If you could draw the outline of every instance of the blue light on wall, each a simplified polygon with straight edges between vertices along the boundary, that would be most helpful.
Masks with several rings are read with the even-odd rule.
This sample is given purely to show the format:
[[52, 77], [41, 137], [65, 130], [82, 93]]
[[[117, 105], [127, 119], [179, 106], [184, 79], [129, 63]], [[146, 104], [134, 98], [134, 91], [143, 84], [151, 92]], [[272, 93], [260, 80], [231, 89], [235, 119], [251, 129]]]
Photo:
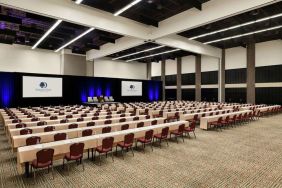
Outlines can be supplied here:
[[154, 100], [157, 101], [159, 100], [159, 84], [157, 83], [155, 83], [155, 87], [154, 90], [155, 88], [154, 93]]
[[94, 87], [90, 87], [89, 89], [88, 96], [90, 97], [94, 97], [95, 95], [94, 91], [95, 91]]
[[14, 92], [14, 75], [11, 73], [0, 73], [0, 104], [1, 108], [6, 107], [10, 107], [12, 104], [12, 100]]
[[108, 84], [106, 85], [105, 96], [109, 97], [110, 95], [111, 97], [111, 84]]
[[102, 94], [102, 90], [100, 84], [97, 88], [96, 92], [96, 96], [101, 96]]
[[148, 95], [149, 101], [158, 101], [160, 96], [159, 97], [160, 90], [159, 92], [160, 84], [159, 82], [152, 81], [148, 83]]

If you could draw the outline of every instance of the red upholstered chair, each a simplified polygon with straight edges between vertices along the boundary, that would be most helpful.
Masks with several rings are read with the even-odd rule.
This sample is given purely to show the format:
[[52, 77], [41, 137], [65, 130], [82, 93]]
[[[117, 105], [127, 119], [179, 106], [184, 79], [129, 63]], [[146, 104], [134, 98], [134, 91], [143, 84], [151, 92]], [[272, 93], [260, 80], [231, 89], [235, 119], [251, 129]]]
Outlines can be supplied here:
[[26, 126], [26, 124], [24, 123], [19, 123], [15, 125], [15, 128], [25, 128]]
[[222, 121], [221, 123], [222, 127], [226, 127], [230, 125], [230, 117], [229, 116], [225, 116], [227, 117], [223, 120]]
[[236, 119], [236, 123], [237, 123], [241, 124], [243, 119], [242, 118], [242, 114], [239, 114]]
[[104, 124], [111, 124], [112, 122], [112, 120], [105, 120]]
[[52, 176], [54, 180], [53, 165], [53, 163], [54, 149], [50, 148], [46, 148], [46, 149], [39, 150], [36, 154], [36, 159], [32, 161], [31, 166], [31, 173], [33, 170], [33, 178], [35, 181], [35, 175], [36, 169], [44, 168], [48, 168], [48, 174], [50, 166], [52, 171]]
[[137, 128], [144, 127], [144, 122], [140, 122], [138, 123], [137, 124]]
[[176, 140], [178, 144], [178, 137], [182, 137], [183, 143], [184, 141], [184, 134], [185, 124], [180, 124], [182, 125], [179, 125], [178, 129], [171, 132], [170, 133], [170, 138], [171, 140], [171, 135], [174, 135], [176, 139]]
[[111, 127], [109, 126], [102, 128], [102, 134], [111, 132]]
[[62, 119], [61, 121], [60, 119], [60, 124], [67, 123], [69, 122], [68, 119]]
[[78, 124], [74, 123], [71, 123], [73, 124], [68, 125], [68, 129], [73, 129], [78, 128]]
[[87, 114], [81, 114], [82, 119], [83, 117], [87, 117]]
[[188, 120], [190, 123], [195, 122], [196, 123], [199, 119], [198, 114], [195, 114], [192, 120]]
[[78, 118], [77, 117], [77, 122], [81, 122], [84, 121], [84, 118], [82, 117]]
[[63, 169], [64, 167], [64, 166], [66, 160], [67, 169], [69, 174], [69, 167], [68, 162], [71, 161], [76, 161], [78, 164], [78, 161], [81, 165], [82, 163], [83, 170], [84, 172], [84, 166], [82, 158], [83, 158], [84, 146], [86, 145], [83, 143], [75, 143], [71, 145], [70, 146], [70, 152], [65, 155], [63, 159]]
[[122, 118], [118, 121], [121, 122], [126, 122], [126, 119], [124, 118]]
[[[99, 156], [99, 165], [101, 165], [101, 154], [106, 154], [106, 158], [107, 156], [107, 154], [112, 151], [114, 140], [114, 138], [112, 137], [106, 137], [108, 138], [104, 138], [102, 141], [102, 146], [98, 146], [95, 150], [94, 155], [94, 159], [95, 161], [96, 152], [98, 152]], [[112, 154], [112, 160], [114, 161], [113, 151]]]
[[143, 152], [145, 152], [145, 146], [146, 144], [150, 144], [151, 146], [152, 152], [153, 150], [153, 146], [152, 148], [153, 141], [152, 143], [153, 139], [153, 130], [149, 130], [145, 132], [145, 136], [141, 138], [138, 138], [136, 141], [136, 147], [137, 149], [137, 145], [139, 141], [143, 146]]
[[87, 125], [87, 127], [95, 126], [95, 122], [88, 122]]
[[66, 140], [67, 136], [67, 134], [65, 133], [56, 133], [54, 136], [54, 141], [57, 141]]
[[57, 120], [59, 118], [56, 116], [52, 116], [51, 115], [50, 120]]
[[157, 125], [158, 121], [157, 123], [157, 120], [153, 120], [151, 123], [151, 125]]
[[208, 128], [212, 128], [210, 127], [212, 126], [217, 129], [220, 128], [221, 128], [222, 124], [222, 119], [224, 118], [220, 117], [219, 117], [217, 121], [209, 122], [208, 124]]
[[22, 121], [19, 119], [14, 119], [13, 118], [12, 123], [20, 123]]
[[25, 129], [20, 130], [20, 135], [23, 135], [32, 134], [33, 130], [32, 132], [32, 129], [25, 128]]
[[72, 118], [73, 118], [73, 115], [70, 114], [66, 116], [67, 119]]
[[40, 126], [47, 125], [47, 122], [45, 121], [41, 121], [37, 123], [37, 126]]
[[98, 116], [94, 116], [93, 118], [92, 116], [92, 120], [98, 120], [100, 118]]
[[93, 134], [93, 130], [91, 129], [86, 129], [82, 131], [82, 137], [91, 136]]
[[59, 112], [59, 115], [65, 115], [65, 113], [63, 112]]
[[168, 147], [168, 141], [169, 127], [164, 127], [166, 128], [163, 128], [161, 133], [154, 135], [153, 140], [154, 143], [154, 139], [159, 140], [159, 144], [161, 148], [161, 144], [162, 140], [166, 140], [167, 144]]
[[116, 153], [117, 155], [117, 150], [119, 146], [121, 148], [121, 152], [124, 160], [124, 154], [123, 156], [124, 149], [126, 150], [131, 149], [133, 157], [134, 155], [133, 148], [132, 148], [134, 140], [134, 134], [132, 133], [130, 133], [124, 136], [124, 141], [120, 142], [117, 143], [116, 148]]
[[35, 117], [34, 116], [31, 120], [31, 122], [39, 121], [39, 118]]
[[109, 119], [113, 118], [112, 117], [111, 115], [108, 115], [104, 118]]
[[150, 115], [146, 115], [145, 118], [146, 119], [150, 119]]
[[121, 126], [121, 130], [125, 130], [129, 129], [129, 124], [125, 124]]
[[190, 123], [188, 127], [184, 128], [184, 132], [188, 134], [189, 138], [190, 136], [189, 132], [190, 133], [191, 132], [193, 132], [193, 133], [196, 139], [195, 130], [196, 125], [195, 122], [191, 122], [193, 123]]
[[48, 126], [44, 128], [44, 132], [51, 132], [55, 130], [55, 127], [53, 126]]
[[27, 146], [32, 145], [40, 144], [41, 138], [37, 136], [32, 136], [26, 139], [26, 144]]
[[133, 121], [138, 121], [139, 119], [139, 117], [137, 116], [133, 118]]
[[77, 113], [79, 112], [75, 111], [71, 114], [79, 114]]

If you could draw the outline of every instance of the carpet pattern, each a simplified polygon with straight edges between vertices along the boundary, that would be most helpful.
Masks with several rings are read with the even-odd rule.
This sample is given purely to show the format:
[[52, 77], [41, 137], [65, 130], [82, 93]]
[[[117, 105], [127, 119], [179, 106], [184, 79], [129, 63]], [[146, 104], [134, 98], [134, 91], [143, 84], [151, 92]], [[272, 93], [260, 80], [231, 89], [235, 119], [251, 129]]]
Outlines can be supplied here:
[[254, 187], [264, 188], [269, 187], [278, 188], [282, 187], [282, 115], [276, 115], [268, 118], [262, 118], [258, 121], [248, 124], [226, 129], [221, 132], [213, 131], [205, 131], [197, 129], [197, 139], [191, 138], [192, 139], [185, 138], [184, 144], [180, 138], [178, 144], [174, 141], [170, 141], [168, 148], [164, 142], [161, 149], [155, 145], [153, 153], [147, 146], [145, 154], [139, 149], [135, 152], [134, 158], [130, 152], [125, 155], [125, 160], [119, 155], [113, 163], [111, 158], [102, 158], [102, 165], [98, 166], [98, 161], [93, 162], [88, 160], [84, 156], [85, 171], [82, 170], [82, 166], [77, 166], [74, 163], [70, 165], [70, 174], [68, 175], [66, 170], [62, 170], [62, 161], [55, 161], [55, 178], [53, 181], [51, 173], [46, 175], [47, 170], [37, 171], [37, 178], [34, 184], [32, 178], [28, 179], [17, 174], [16, 165], [16, 156], [12, 153], [2, 127], [0, 130], [0, 184], [2, 188], [21, 187], [125, 187], [162, 187], [166, 188], [171, 187], [199, 187], [203, 188], [212, 187]]

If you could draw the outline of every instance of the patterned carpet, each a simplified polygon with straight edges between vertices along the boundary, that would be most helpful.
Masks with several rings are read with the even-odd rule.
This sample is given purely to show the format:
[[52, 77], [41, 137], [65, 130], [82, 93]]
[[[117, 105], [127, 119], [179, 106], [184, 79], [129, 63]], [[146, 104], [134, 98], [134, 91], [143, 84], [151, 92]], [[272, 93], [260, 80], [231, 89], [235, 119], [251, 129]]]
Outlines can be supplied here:
[[205, 188], [210, 187], [259, 187], [263, 188], [270, 187], [282, 187], [282, 115], [277, 115], [272, 117], [264, 118], [250, 124], [228, 129], [222, 132], [197, 130], [197, 139], [192, 138], [190, 139], [186, 138], [184, 144], [181, 140], [178, 144], [174, 141], [169, 142], [169, 148], [164, 144], [162, 148], [154, 147], [153, 153], [148, 146], [144, 155], [140, 150], [135, 152], [134, 158], [129, 152], [125, 157], [124, 161], [120, 155], [112, 162], [110, 158], [107, 159], [103, 158], [102, 166], [98, 166], [98, 162], [89, 161], [85, 158], [85, 172], [82, 171], [82, 166], [77, 166], [74, 164], [70, 166], [70, 175], [67, 175], [67, 171], [62, 170], [62, 161], [55, 162], [55, 178], [53, 181], [51, 174], [47, 174], [45, 170], [37, 173], [37, 180], [33, 186], [32, 178], [28, 179], [18, 175], [16, 169], [16, 158], [12, 153], [7, 143], [7, 140], [2, 129], [0, 131], [0, 177], [1, 187], [5, 188], [18, 187], [120, 187], [162, 187], [166, 188], [171, 187], [201, 187]]

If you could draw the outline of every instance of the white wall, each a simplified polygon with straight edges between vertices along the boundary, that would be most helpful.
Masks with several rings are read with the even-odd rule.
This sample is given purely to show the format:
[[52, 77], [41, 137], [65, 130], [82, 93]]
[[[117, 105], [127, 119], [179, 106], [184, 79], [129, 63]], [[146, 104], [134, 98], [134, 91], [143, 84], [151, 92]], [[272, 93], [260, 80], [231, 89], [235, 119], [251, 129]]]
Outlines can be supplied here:
[[161, 76], [161, 62], [152, 62], [151, 72], [151, 76], [153, 77], [157, 76]]
[[270, 41], [256, 44], [256, 67], [264, 66], [277, 65], [282, 64], [282, 40], [273, 40], [275, 41]]
[[194, 56], [186, 56], [182, 58], [182, 74], [189, 73], [195, 73], [195, 65], [196, 57]]
[[246, 55], [247, 57], [246, 48], [240, 47], [236, 47], [234, 48], [226, 49], [225, 53], [226, 53], [225, 65], [225, 69], [228, 70], [233, 69], [246, 68], [247, 64], [247, 60]]
[[173, 75], [177, 74], [177, 63], [175, 58], [175, 60], [171, 60], [170, 59], [166, 60], [166, 62], [165, 75]]
[[94, 60], [94, 76], [97, 77], [105, 77], [118, 78], [139, 79], [147, 79], [147, 67], [146, 63], [129, 62], [119, 61], [114, 61], [108, 58], [100, 58], [102, 59], [98, 59]]
[[201, 68], [201, 72], [216, 71], [218, 71], [219, 61], [219, 60], [220, 59], [209, 56], [206, 56], [202, 55]]
[[0, 44], [0, 71], [15, 72], [37, 73], [48, 74], [61, 74], [61, 66], [60, 53], [54, 53], [53, 51], [43, 50], [33, 50], [29, 47], [17, 45], [12, 45]]
[[72, 55], [68, 54], [64, 54], [64, 63], [63, 74], [66, 75], [86, 76], [86, 57], [84, 56]]

